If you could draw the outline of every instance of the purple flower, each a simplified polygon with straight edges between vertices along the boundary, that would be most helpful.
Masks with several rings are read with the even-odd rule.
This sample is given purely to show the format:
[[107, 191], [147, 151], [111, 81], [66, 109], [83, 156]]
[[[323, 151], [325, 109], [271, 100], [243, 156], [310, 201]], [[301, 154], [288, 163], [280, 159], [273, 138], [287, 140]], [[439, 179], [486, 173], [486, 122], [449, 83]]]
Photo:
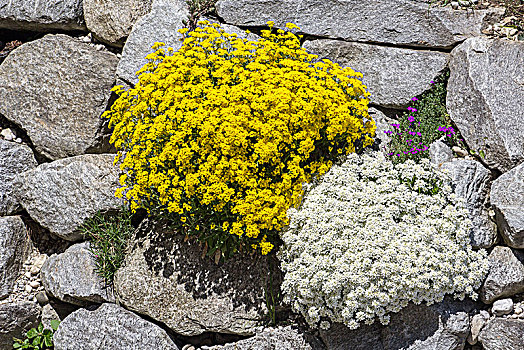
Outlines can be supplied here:
[[414, 101], [418, 101], [418, 98], [414, 97], [410, 100]]
[[435, 84], [435, 82], [434, 81], [430, 81], [431, 84]]
[[418, 110], [412, 107], [408, 107], [408, 109], [407, 107], [408, 111], [412, 112], [416, 112]]
[[415, 118], [413, 116], [409, 116], [408, 119], [409, 122], [414, 122]]

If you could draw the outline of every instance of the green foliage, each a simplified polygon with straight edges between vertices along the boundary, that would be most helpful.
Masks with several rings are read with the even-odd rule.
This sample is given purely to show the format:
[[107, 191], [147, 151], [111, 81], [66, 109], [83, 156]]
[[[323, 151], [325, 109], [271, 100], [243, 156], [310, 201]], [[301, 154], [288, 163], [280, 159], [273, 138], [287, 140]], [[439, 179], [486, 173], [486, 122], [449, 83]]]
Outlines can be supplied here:
[[131, 223], [132, 212], [127, 208], [123, 207], [119, 213], [114, 215], [98, 213], [92, 218], [86, 221], [82, 227], [82, 231], [90, 241], [90, 251], [95, 259], [96, 265], [96, 272], [108, 285], [112, 283], [114, 275], [123, 262], [125, 257], [125, 250], [134, 228]]
[[185, 26], [189, 28], [190, 30], [194, 30], [197, 26], [199, 19], [203, 16], [207, 14], [211, 13], [215, 11], [215, 7], [217, 0], [186, 0], [189, 9], [190, 15], [189, 20], [183, 22]]
[[45, 329], [42, 323], [39, 324], [37, 328], [31, 328], [26, 334], [26, 339], [13, 338], [13, 349], [26, 349], [45, 350], [49, 350], [54, 349], [53, 338], [54, 333], [57, 329], [60, 323], [59, 319], [50, 321], [51, 329]]

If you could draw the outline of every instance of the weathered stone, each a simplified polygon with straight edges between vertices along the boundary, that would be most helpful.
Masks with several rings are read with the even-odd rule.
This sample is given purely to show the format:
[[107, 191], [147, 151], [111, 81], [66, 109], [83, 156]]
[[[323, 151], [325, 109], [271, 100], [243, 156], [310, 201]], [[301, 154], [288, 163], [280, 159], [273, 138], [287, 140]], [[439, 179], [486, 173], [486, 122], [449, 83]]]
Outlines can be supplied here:
[[13, 341], [13, 337], [22, 338], [29, 329], [36, 326], [41, 312], [40, 307], [34, 302], [15, 302], [11, 303], [0, 304], [0, 349], [12, 349]]
[[87, 28], [99, 40], [113, 46], [122, 47], [137, 20], [147, 13], [151, 10], [151, 0], [83, 0], [84, 16]]
[[474, 303], [470, 301], [445, 301], [431, 306], [410, 304], [398, 313], [391, 315], [391, 321], [387, 327], [376, 323], [369, 326], [364, 325], [355, 330], [350, 330], [342, 324], [335, 324], [328, 330], [320, 332], [321, 337], [329, 350], [367, 350], [371, 349], [376, 350], [402, 349], [409, 350], [456, 350], [463, 349], [470, 327], [468, 312], [474, 308]]
[[41, 278], [46, 291], [51, 296], [68, 303], [84, 306], [93, 303], [114, 302], [114, 297], [111, 288], [105, 288], [103, 280], [95, 273], [95, 259], [89, 251], [89, 243], [80, 243], [70, 247], [63, 253], [56, 255], [52, 255], [44, 264], [41, 271]]
[[480, 297], [482, 301], [488, 304], [501, 297], [510, 297], [519, 293], [524, 292], [524, 252], [506, 247], [496, 246], [489, 255], [490, 269], [487, 277], [480, 291]]
[[[251, 335], [255, 333], [255, 327], [260, 326], [265, 310], [264, 288], [268, 285], [268, 270], [260, 267], [269, 265], [268, 257], [256, 256], [231, 259], [217, 265], [209, 258], [201, 258], [202, 252], [198, 244], [192, 241], [184, 242], [184, 236], [160, 226], [150, 226], [146, 221], [139, 229], [127, 256], [123, 267], [118, 270], [114, 279], [115, 293], [120, 304], [124, 305], [129, 309], [148, 316], [165, 324], [177, 333], [188, 336], [198, 335], [207, 332], [213, 332], [244, 335]], [[276, 269], [273, 273], [273, 285], [278, 285], [279, 274]]]
[[430, 144], [429, 153], [431, 162], [438, 166], [440, 166], [445, 163], [451, 161], [453, 158], [453, 153], [450, 147], [440, 140], [438, 140]]
[[88, 311], [84, 309], [79, 309], [65, 318], [54, 335], [54, 342], [55, 350], [78, 350], [111, 349], [142, 350], [146, 349], [179, 350], [163, 329], [116, 305], [107, 303], [102, 305], [96, 311]]
[[277, 27], [284, 27], [287, 22], [291, 22], [301, 27], [301, 31], [312, 35], [350, 41], [393, 44], [394, 45], [449, 48], [469, 37], [481, 34], [481, 30], [492, 20], [493, 15], [500, 17], [504, 11], [498, 9], [467, 11], [454, 11], [450, 8], [430, 7], [428, 1], [398, 0], [369, 1], [347, 0], [306, 0], [298, 2], [294, 0], [219, 0], [216, 6], [218, 15], [227, 23], [243, 26], [265, 26], [268, 21], [274, 21]]
[[0, 0], [0, 29], [35, 31], [64, 30], [86, 30], [83, 18], [82, 0], [55, 0], [51, 1], [29, 0]]
[[49, 163], [45, 163], [32, 170], [19, 174], [14, 181], [15, 194], [22, 205], [32, 218], [52, 233], [70, 241], [80, 240], [84, 237], [77, 231], [87, 218], [93, 217], [97, 211], [105, 211], [119, 209], [123, 202], [114, 195], [115, 191], [119, 186], [118, 179], [119, 169], [113, 165], [114, 154], [88, 154], [59, 160]]
[[524, 163], [497, 178], [493, 183], [491, 189], [491, 203], [494, 207], [496, 215], [497, 224], [506, 244], [511, 247], [518, 248], [524, 248]]
[[126, 42], [122, 52], [122, 57], [117, 68], [117, 77], [128, 84], [133, 85], [138, 82], [138, 78], [135, 73], [148, 61], [144, 58], [153, 51], [151, 48], [155, 42], [161, 42], [165, 43], [166, 47], [172, 47], [176, 52], [182, 45], [181, 39], [182, 35], [177, 31], [184, 27], [183, 21], [188, 19], [189, 13], [186, 3], [182, 0], [154, 0], [152, 6], [151, 12], [139, 19], [133, 28]]
[[22, 268], [23, 264], [29, 255], [31, 246], [29, 235], [21, 218], [17, 216], [12, 216], [8, 217], [0, 217], [0, 300], [6, 297], [12, 292], [15, 282], [22, 273]]
[[501, 318], [496, 318], [488, 322], [479, 335], [479, 339], [483, 346], [484, 350], [520, 350], [524, 348], [524, 320]]
[[386, 115], [377, 109], [371, 107], [368, 112], [371, 118], [375, 121], [377, 129], [376, 130], [375, 142], [383, 153], [386, 153], [390, 142], [390, 137], [384, 132], [391, 129], [391, 124], [396, 122], [395, 120], [386, 116]]
[[37, 163], [34, 157], [32, 150], [27, 146], [13, 142], [4, 141], [0, 139], [0, 159], [2, 160], [0, 163], [0, 216], [10, 215], [16, 212], [20, 207], [13, 193], [13, 186], [12, 182], [16, 175], [23, 172], [36, 167]]
[[363, 81], [371, 95], [370, 102], [384, 107], [399, 108], [409, 104], [413, 96], [419, 95], [431, 87], [431, 81], [441, 74], [446, 69], [449, 54], [439, 52], [387, 47], [360, 43], [322, 39], [305, 42], [303, 46], [306, 50], [317, 55], [321, 58], [327, 58], [341, 65], [363, 73]]
[[482, 329], [488, 321], [490, 317], [489, 313], [487, 311], [483, 310], [478, 314], [474, 315], [471, 320], [471, 328], [470, 333], [468, 336], [467, 340], [470, 345], [475, 345], [478, 341], [478, 337]]
[[278, 349], [309, 350], [313, 349], [300, 333], [288, 326], [289, 327], [270, 328], [266, 328], [259, 332], [253, 337], [236, 342], [223, 345], [211, 346], [205, 346], [200, 349], [203, 350], [229, 350], [246, 349], [269, 350]]
[[491, 178], [490, 171], [477, 161], [464, 159], [457, 159], [454, 161], [445, 163], [441, 166], [441, 170], [446, 171], [451, 178], [455, 193], [466, 200], [466, 205], [469, 212], [469, 217], [472, 222], [472, 228], [470, 233], [471, 245], [475, 248], [489, 248], [495, 243], [497, 236], [497, 229], [495, 224], [490, 219], [488, 210], [486, 206], [487, 199]]
[[514, 304], [512, 300], [513, 299], [508, 298], [507, 299], [503, 299], [495, 301], [493, 304], [492, 308], [492, 312], [497, 316], [501, 316], [509, 314], [513, 311]]
[[107, 51], [99, 51], [87, 44], [63, 34], [47, 35], [40, 39], [24, 44], [12, 52], [0, 66], [0, 113], [26, 130], [35, 147], [36, 151], [51, 159], [57, 159], [92, 152], [99, 152], [103, 147], [101, 137], [103, 121], [100, 117], [106, 108], [111, 93], [110, 89], [115, 79], [116, 66], [118, 62], [117, 56]]
[[524, 64], [519, 64], [524, 54], [524, 43], [498, 39], [493, 40], [483, 37], [469, 39], [452, 51], [452, 58], [450, 62], [450, 76], [447, 87], [447, 110], [471, 149], [477, 152], [482, 151], [485, 155], [485, 161], [488, 166], [506, 172], [524, 160], [524, 93]]

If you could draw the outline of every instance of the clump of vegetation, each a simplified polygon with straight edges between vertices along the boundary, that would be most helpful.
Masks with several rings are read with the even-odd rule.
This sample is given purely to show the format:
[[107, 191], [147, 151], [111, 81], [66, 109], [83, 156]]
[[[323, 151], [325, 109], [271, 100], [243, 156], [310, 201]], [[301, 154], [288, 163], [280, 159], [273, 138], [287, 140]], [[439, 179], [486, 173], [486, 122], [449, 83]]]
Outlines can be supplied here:
[[31, 328], [26, 334], [26, 338], [24, 339], [13, 338], [13, 349], [22, 349], [45, 350], [50, 350], [54, 349], [53, 338], [54, 333], [58, 328], [60, 321], [58, 320], [51, 320], [50, 323], [51, 329], [45, 328], [41, 322], [37, 328]]
[[215, 12], [215, 7], [217, 0], [186, 0], [186, 5], [187, 3], [189, 9], [190, 15], [189, 19], [187, 21], [183, 21], [184, 25], [191, 30], [195, 30], [198, 25], [198, 22], [201, 17], [208, 14]]
[[110, 285], [113, 281], [114, 275], [125, 259], [125, 250], [134, 230], [131, 220], [132, 214], [128, 208], [124, 207], [117, 214], [107, 213], [98, 213], [92, 218], [87, 220], [82, 227], [82, 232], [90, 240], [90, 247], [89, 249], [95, 260], [95, 271], [105, 281], [106, 285]]
[[147, 56], [148, 62], [139, 72], [139, 83], [127, 92], [121, 86], [113, 89], [120, 97], [103, 117], [109, 118], [114, 131], [111, 139], [118, 151], [116, 161], [124, 173], [120, 179], [122, 186], [116, 196], [128, 198], [132, 209], [143, 208], [153, 215], [168, 218], [182, 232], [198, 238], [208, 249], [206, 254], [228, 258], [240, 250], [257, 250], [262, 254], [268, 254], [277, 242], [279, 231], [288, 224], [286, 211], [299, 203], [302, 193], [302, 184], [327, 171], [339, 155], [352, 153], [371, 144], [376, 128], [368, 113], [369, 95], [361, 81], [362, 74], [307, 53], [294, 33], [299, 28], [289, 23], [286, 30], [272, 31], [273, 22], [269, 22], [270, 30], [263, 30], [260, 40], [252, 41], [224, 32], [219, 25], [204, 21], [191, 33], [187, 28], [180, 30], [185, 36], [183, 46], [177, 52], [158, 43], [152, 49], [157, 50]]

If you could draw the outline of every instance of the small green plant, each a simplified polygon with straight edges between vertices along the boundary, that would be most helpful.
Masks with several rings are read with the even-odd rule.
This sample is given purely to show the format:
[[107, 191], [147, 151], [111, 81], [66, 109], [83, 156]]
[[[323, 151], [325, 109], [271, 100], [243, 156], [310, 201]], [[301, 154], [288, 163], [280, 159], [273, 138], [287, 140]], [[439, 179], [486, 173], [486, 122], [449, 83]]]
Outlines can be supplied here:
[[86, 221], [82, 227], [83, 232], [90, 241], [90, 252], [92, 253], [96, 263], [96, 271], [99, 276], [104, 279], [107, 286], [112, 283], [114, 275], [117, 270], [123, 263], [125, 256], [125, 249], [134, 229], [131, 223], [132, 212], [124, 206], [118, 214], [98, 213], [92, 218]]
[[58, 320], [51, 320], [50, 323], [51, 329], [45, 328], [41, 322], [37, 328], [31, 328], [26, 334], [26, 339], [13, 338], [13, 349], [26, 349], [45, 350], [49, 350], [54, 349], [53, 338], [54, 333], [58, 328], [60, 321]]
[[215, 7], [217, 0], [186, 0], [189, 9], [190, 15], [189, 19], [183, 22], [185, 26], [191, 30], [194, 30], [197, 26], [198, 22], [202, 16], [211, 13], [215, 11]]

